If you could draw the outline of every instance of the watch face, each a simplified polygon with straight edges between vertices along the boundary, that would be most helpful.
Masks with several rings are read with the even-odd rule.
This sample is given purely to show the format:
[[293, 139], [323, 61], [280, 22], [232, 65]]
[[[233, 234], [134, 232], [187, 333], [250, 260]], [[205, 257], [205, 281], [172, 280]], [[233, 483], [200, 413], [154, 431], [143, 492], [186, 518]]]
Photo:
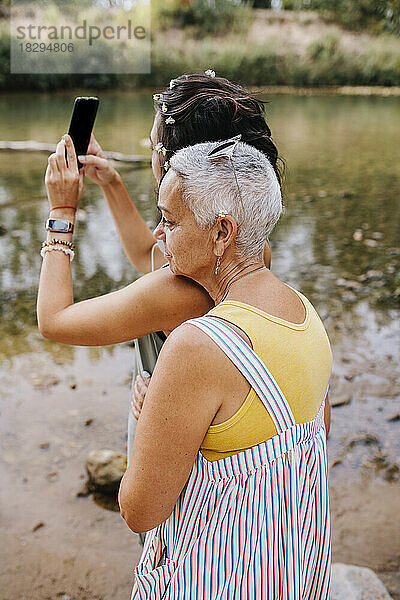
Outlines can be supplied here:
[[58, 219], [49, 219], [46, 225], [46, 229], [53, 232], [58, 232], [62, 233], [65, 232], [67, 233], [72, 231], [73, 229], [72, 225], [69, 221]]
[[56, 219], [52, 221], [51, 226], [54, 229], [56, 229], [61, 232], [68, 231], [69, 225], [69, 223], [68, 222], [63, 220], [58, 220]]

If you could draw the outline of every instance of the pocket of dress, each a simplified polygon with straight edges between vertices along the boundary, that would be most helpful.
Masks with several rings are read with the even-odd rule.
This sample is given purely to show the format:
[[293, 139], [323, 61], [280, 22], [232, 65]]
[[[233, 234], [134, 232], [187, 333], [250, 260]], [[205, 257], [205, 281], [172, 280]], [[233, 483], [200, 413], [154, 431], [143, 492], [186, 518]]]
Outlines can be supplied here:
[[163, 564], [149, 571], [146, 563], [139, 564], [134, 570], [135, 579], [134, 588], [132, 595], [132, 599], [143, 600], [160, 600], [164, 597], [171, 579], [176, 569], [176, 562], [166, 556]]

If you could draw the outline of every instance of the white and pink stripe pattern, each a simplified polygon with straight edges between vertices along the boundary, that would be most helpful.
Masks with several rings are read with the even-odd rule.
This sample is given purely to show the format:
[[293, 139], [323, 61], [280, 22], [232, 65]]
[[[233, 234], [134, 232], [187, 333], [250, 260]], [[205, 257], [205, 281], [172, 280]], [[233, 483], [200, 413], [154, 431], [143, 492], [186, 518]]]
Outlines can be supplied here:
[[210, 316], [188, 321], [209, 335], [235, 364], [256, 391], [277, 427], [277, 434], [268, 440], [231, 456], [210, 462], [199, 452], [185, 487], [170, 517], [163, 523], [163, 534], [168, 549], [166, 563], [153, 569], [155, 542], [160, 526], [148, 532], [141, 560], [135, 570], [135, 579], [131, 600], [232, 600], [329, 600], [331, 566], [330, 522], [324, 417], [324, 399], [315, 418], [307, 423], [296, 424], [290, 407], [283, 393], [263, 362], [232, 328], [222, 321]]

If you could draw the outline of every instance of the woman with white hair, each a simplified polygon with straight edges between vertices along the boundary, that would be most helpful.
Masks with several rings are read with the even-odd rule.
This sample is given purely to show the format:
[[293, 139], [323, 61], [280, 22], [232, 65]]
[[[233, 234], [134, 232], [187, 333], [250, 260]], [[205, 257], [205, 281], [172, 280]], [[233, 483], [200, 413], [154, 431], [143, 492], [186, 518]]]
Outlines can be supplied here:
[[134, 532], [148, 531], [141, 560], [136, 568], [132, 599], [218, 599], [243, 598], [301, 600], [324, 600], [329, 597], [330, 575], [330, 526], [325, 435], [329, 427], [329, 412], [325, 403], [332, 362], [329, 340], [319, 316], [306, 297], [283, 282], [263, 265], [263, 251], [266, 239], [279, 219], [282, 209], [280, 185], [268, 159], [256, 149], [238, 140], [240, 136], [222, 143], [203, 143], [177, 151], [170, 160], [170, 168], [160, 185], [158, 205], [163, 215], [154, 235], [164, 242], [165, 256], [173, 273], [190, 278], [207, 290], [216, 305], [206, 315], [183, 323], [170, 334], [162, 349], [139, 416], [133, 447], [132, 461], [121, 482], [119, 498], [122, 516]]

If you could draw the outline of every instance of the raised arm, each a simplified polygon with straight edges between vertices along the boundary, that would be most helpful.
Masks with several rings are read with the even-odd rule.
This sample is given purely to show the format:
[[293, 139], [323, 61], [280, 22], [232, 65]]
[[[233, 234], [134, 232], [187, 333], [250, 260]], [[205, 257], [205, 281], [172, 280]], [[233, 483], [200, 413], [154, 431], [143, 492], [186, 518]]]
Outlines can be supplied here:
[[[112, 167], [94, 136], [92, 133], [86, 157], [79, 157], [84, 166], [84, 174], [101, 187], [116, 225], [118, 233], [126, 255], [128, 259], [135, 269], [142, 273], [147, 273], [151, 271], [151, 252], [155, 242], [151, 231], [141, 216], [130, 196], [118, 172]], [[154, 251], [154, 260], [155, 268], [160, 267], [165, 261], [162, 253], [157, 246]]]
[[[203, 288], [188, 279], [173, 275], [167, 267], [148, 274], [121, 290], [102, 296], [74, 304], [71, 270], [69, 256], [60, 251], [51, 251], [44, 255], [40, 278], [37, 306], [37, 315], [40, 332], [46, 337], [67, 344], [92, 346], [112, 344], [136, 338], [148, 333], [161, 330], [170, 331], [187, 319], [204, 314], [213, 306], [213, 302]], [[73, 145], [70, 138], [65, 142], [60, 142], [57, 147], [57, 152], [49, 158], [49, 164], [46, 174], [46, 185], [49, 198], [50, 207], [67, 205], [78, 207], [83, 178], [78, 172]], [[61, 208], [52, 211], [52, 217], [74, 221], [75, 210]], [[48, 234], [48, 241], [55, 237], [68, 241], [72, 241], [72, 233], [59, 234]], [[65, 160], [63, 147], [67, 147], [68, 159], [68, 167]]]
[[152, 332], [161, 331], [169, 332], [188, 319], [204, 315], [213, 306], [213, 302], [204, 289], [188, 279], [174, 275], [168, 267], [145, 275], [123, 289], [101, 296], [76, 303], [73, 302], [72, 280], [69, 259], [60, 252], [50, 252], [44, 258], [40, 277], [37, 310], [39, 329], [44, 337], [63, 343], [74, 345], [91, 346], [107, 345], [131, 340]]

